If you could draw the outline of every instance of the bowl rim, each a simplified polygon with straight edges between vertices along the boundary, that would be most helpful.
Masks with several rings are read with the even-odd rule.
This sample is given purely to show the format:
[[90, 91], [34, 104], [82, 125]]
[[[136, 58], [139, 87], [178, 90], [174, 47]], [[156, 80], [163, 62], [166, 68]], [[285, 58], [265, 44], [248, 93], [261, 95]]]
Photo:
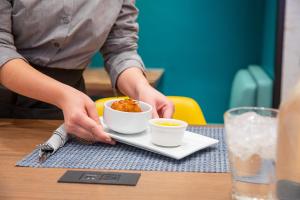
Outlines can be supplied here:
[[134, 115], [138, 115], [146, 113], [152, 112], [153, 108], [151, 105], [142, 101], [136, 100], [137, 101], [140, 103], [144, 104], [149, 107], [149, 110], [144, 111], [140, 112], [129, 112], [121, 111], [113, 109], [109, 106], [106, 104], [110, 104], [108, 103], [118, 101], [121, 99], [112, 99], [114, 100], [109, 100], [104, 102], [104, 108], [105, 108], [111, 111], [119, 113], [129, 113]]
[[[151, 119], [148, 121], [150, 125], [157, 127], [167, 129], [165, 128], [170, 129], [168, 128], [172, 129], [185, 128], [188, 126], [188, 123], [182, 120], [169, 118], [154, 118], [152, 119]], [[180, 126], [164, 126], [155, 124], [155, 122], [157, 122], [158, 121], [169, 121], [176, 122], [180, 123]]]

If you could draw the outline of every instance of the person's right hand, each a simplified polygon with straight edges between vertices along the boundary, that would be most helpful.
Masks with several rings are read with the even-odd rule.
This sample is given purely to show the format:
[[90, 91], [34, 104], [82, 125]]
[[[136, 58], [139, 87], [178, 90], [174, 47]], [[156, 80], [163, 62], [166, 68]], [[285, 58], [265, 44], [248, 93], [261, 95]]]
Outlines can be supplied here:
[[111, 139], [111, 138], [108, 134], [104, 132], [102, 127], [99, 122], [99, 118], [97, 113], [95, 104], [88, 96], [81, 92], [71, 87], [66, 86], [64, 95], [59, 104], [59, 107], [63, 110], [64, 118], [64, 124], [67, 132], [73, 134], [78, 137], [87, 141], [94, 142], [100, 141], [106, 143], [115, 144], [115, 141]]
[[57, 106], [63, 111], [66, 131], [86, 140], [93, 142], [99, 141], [111, 144], [116, 143], [109, 136], [108, 134], [104, 132], [99, 122], [99, 118], [97, 114], [96, 107], [93, 101], [87, 96], [81, 92], [50, 77], [38, 71], [22, 59], [12, 59], [4, 64], [0, 69], [0, 81], [2, 85], [19, 94]]

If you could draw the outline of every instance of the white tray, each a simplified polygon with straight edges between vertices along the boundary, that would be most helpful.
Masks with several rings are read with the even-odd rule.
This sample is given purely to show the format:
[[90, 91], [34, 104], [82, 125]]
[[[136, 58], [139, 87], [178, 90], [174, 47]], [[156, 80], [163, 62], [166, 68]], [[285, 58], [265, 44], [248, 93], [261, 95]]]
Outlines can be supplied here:
[[135, 134], [124, 134], [118, 133], [113, 131], [108, 128], [102, 123], [105, 131], [113, 138], [117, 141], [123, 143], [139, 148], [146, 150], [163, 155], [169, 157], [179, 160], [195, 152], [215, 144], [218, 143], [218, 140], [198, 134], [192, 132], [186, 131], [183, 140], [183, 145], [176, 147], [162, 147], [151, 143], [150, 138], [149, 132], [148, 130], [141, 133]]

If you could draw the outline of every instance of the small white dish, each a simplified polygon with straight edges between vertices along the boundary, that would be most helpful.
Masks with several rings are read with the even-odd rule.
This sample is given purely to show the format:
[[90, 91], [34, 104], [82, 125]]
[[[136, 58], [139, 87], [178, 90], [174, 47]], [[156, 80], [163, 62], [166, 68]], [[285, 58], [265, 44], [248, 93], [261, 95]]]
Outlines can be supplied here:
[[181, 120], [174, 119], [160, 118], [157, 118], [149, 120], [150, 134], [151, 142], [154, 144], [161, 146], [169, 147], [173, 147], [180, 146], [182, 143], [185, 131], [188, 125], [187, 123]]
[[111, 106], [114, 101], [119, 101], [117, 100], [109, 100], [104, 103], [104, 112], [103, 116], [105, 124], [111, 129], [117, 132], [125, 134], [133, 134], [141, 132], [147, 129], [148, 125], [148, 120], [150, 120], [152, 116], [152, 106], [144, 102], [140, 101], [138, 101], [139, 104], [141, 108], [142, 112], [125, 112], [117, 110], [112, 109]]
[[172, 158], [179, 160], [191, 154], [200, 150], [208, 147], [217, 143], [218, 143], [218, 140], [188, 131], [185, 131], [183, 140], [181, 145], [177, 147], [166, 147], [158, 146], [154, 144], [150, 141], [150, 136], [149, 129], [140, 133], [136, 134], [126, 135], [127, 134], [118, 133], [110, 129], [103, 123], [103, 119], [100, 118], [105, 132], [107, 132], [112, 138], [121, 143], [123, 143], [139, 148], [146, 150], [166, 156]]

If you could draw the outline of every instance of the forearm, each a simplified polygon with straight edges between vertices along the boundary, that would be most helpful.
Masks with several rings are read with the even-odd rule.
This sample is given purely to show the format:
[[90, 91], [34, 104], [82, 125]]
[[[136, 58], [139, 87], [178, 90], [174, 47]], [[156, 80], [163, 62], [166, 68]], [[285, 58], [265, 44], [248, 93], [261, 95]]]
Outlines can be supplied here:
[[32, 98], [52, 104], [61, 107], [62, 96], [64, 93], [64, 91], [68, 86], [57, 81], [41, 73], [32, 67], [22, 59], [13, 59], [5, 64], [0, 70], [0, 81], [2, 85], [15, 92], [31, 98]]
[[129, 96], [130, 97], [135, 99], [139, 99], [140, 97], [140, 91], [144, 89], [143, 88], [147, 87], [151, 87], [150, 86], [141, 69], [140, 69], [136, 67], [131, 67], [133, 68], [129, 68], [122, 72], [119, 76], [117, 82], [118, 89], [124, 94]]

